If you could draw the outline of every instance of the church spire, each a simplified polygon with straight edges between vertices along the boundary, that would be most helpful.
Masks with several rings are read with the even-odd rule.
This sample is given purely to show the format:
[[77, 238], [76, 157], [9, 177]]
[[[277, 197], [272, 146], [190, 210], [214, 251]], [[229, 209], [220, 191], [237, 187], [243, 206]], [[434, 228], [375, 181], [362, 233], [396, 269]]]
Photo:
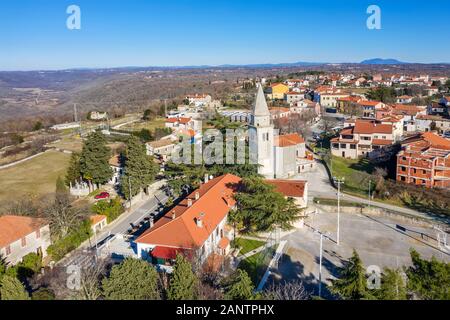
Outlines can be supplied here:
[[270, 116], [270, 113], [268, 107], [263, 90], [262, 85], [263, 84], [259, 84], [255, 102], [253, 109], [253, 116]]

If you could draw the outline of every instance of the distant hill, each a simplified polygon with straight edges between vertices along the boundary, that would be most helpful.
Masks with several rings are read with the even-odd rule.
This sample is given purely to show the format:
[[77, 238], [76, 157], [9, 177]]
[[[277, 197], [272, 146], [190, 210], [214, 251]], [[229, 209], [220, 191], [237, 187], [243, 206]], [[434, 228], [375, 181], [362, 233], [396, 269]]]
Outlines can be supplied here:
[[391, 65], [406, 64], [408, 63], [404, 62], [394, 59], [390, 59], [374, 58], [375, 59], [370, 59], [360, 62], [360, 64], [369, 65]]

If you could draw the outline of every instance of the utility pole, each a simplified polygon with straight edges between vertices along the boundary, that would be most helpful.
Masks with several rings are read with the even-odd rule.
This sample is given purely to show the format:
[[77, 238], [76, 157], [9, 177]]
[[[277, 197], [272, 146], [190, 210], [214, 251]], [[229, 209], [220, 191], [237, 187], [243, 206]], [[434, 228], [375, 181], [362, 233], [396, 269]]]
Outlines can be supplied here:
[[338, 204], [337, 221], [337, 229], [336, 244], [339, 245], [340, 243], [340, 204], [341, 188], [341, 184], [343, 184], [345, 180], [344, 178], [340, 179], [338, 178], [334, 178], [335, 182], [338, 186], [337, 200]]
[[321, 297], [322, 279], [322, 265], [323, 247], [323, 235], [324, 234], [320, 233], [320, 247], [319, 264], [319, 293], [318, 291], [319, 298]]
[[129, 175], [128, 174], [129, 190], [129, 209], [131, 212], [132, 200], [132, 195], [131, 180]]
[[368, 206], [370, 210], [371, 202], [371, 180], [369, 180], [369, 192], [368, 190], [369, 201]]

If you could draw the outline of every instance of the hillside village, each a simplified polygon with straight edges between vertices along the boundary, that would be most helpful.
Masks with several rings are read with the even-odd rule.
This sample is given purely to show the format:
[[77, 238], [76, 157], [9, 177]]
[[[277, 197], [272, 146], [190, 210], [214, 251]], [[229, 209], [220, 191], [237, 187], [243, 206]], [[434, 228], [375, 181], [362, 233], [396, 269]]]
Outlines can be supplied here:
[[[112, 118], [107, 111], [91, 109], [85, 119], [74, 110], [74, 122], [37, 126], [33, 132], [4, 133], [1, 153], [11, 159], [0, 167], [0, 179], [6, 181], [20, 176], [19, 184], [25, 187], [35, 173], [43, 177], [29, 187], [30, 193], [11, 189], [18, 199], [6, 189], [1, 192], [0, 249], [4, 271], [0, 268], [0, 276], [14, 277], [27, 284], [26, 295], [87, 299], [80, 288], [61, 288], [58, 275], [71, 265], [79, 266], [87, 274], [98, 271], [93, 298], [120, 299], [120, 288], [114, 286], [114, 275], [143, 263], [157, 271], [151, 278], [174, 277], [186, 264], [195, 272], [182, 275], [196, 279], [197, 286], [185, 295], [177, 296], [173, 280], [158, 286], [158, 290], [136, 298], [201, 299], [250, 299], [256, 296], [269, 298], [275, 288], [292, 282], [304, 289], [303, 299], [314, 297], [336, 299], [340, 293], [335, 284], [344, 259], [361, 259], [366, 266], [376, 264], [400, 274], [398, 266], [409, 266], [435, 257], [448, 266], [450, 251], [447, 241], [450, 201], [450, 78], [446, 75], [375, 73], [369, 74], [305, 71], [269, 77], [252, 77], [239, 81], [230, 97], [246, 93], [253, 103], [231, 104], [206, 92], [181, 95], [172, 101], [167, 99], [156, 108]], [[229, 129], [246, 131], [246, 137], [233, 139], [232, 148], [237, 154], [244, 149], [245, 163], [208, 163], [204, 157], [200, 163], [175, 161], [185, 142], [193, 150], [205, 152], [216, 140], [209, 139], [210, 129], [219, 137]], [[244, 284], [250, 291], [242, 296], [232, 296], [232, 287]], [[329, 249], [327, 253], [320, 252], [320, 262], [311, 258], [318, 253], [318, 240]], [[423, 293], [411, 291], [402, 298], [419, 297]], [[331, 265], [322, 271], [322, 253]], [[294, 274], [295, 264], [304, 266], [303, 273]], [[414, 281], [412, 267], [405, 272]], [[223, 148], [222, 161], [230, 150]], [[42, 156], [48, 159], [34, 167]], [[245, 148], [237, 148], [239, 141], [243, 141]], [[100, 275], [109, 270], [109, 277]]]

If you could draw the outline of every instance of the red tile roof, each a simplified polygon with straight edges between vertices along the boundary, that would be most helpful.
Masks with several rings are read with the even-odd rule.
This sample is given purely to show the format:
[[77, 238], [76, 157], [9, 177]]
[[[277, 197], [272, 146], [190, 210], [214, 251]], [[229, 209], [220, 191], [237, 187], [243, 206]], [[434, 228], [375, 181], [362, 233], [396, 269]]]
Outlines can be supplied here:
[[96, 225], [104, 220], [105, 220], [108, 218], [104, 215], [94, 215], [90, 217], [91, 225], [95, 226]]
[[360, 101], [359, 104], [363, 106], [375, 106], [383, 102], [377, 101]]
[[[155, 225], [139, 237], [136, 242], [170, 247], [190, 249], [201, 247], [220, 222], [225, 218], [229, 211], [235, 204], [234, 195], [241, 180], [241, 178], [231, 174], [227, 174], [216, 178], [203, 185], [183, 200], [163, 217], [155, 223]], [[201, 227], [196, 224], [197, 219], [201, 219], [203, 223]], [[188, 199], [192, 201], [192, 205], [188, 207]], [[194, 200], [197, 192], [199, 196], [198, 200]]]
[[430, 132], [426, 132], [422, 134], [422, 138], [426, 141], [430, 143], [432, 147], [439, 148], [450, 150], [450, 140], [442, 137]]
[[381, 133], [392, 134], [393, 130], [393, 126], [390, 124], [378, 124], [373, 121], [359, 120], [358, 119], [355, 123], [354, 130], [353, 128], [353, 133], [358, 134], [364, 134]]
[[16, 241], [34, 232], [39, 229], [46, 224], [44, 219], [23, 216], [5, 215], [0, 217], [0, 248], [7, 246]]
[[285, 147], [297, 145], [305, 142], [304, 138], [299, 135], [300, 134], [294, 133], [292, 134], [283, 135], [279, 136], [276, 136], [274, 140], [274, 145], [278, 147]]
[[373, 139], [372, 142], [373, 145], [391, 145], [393, 142], [393, 140], [383, 139]]
[[183, 254], [185, 250], [178, 248], [174, 248], [161, 246], [157, 246], [150, 252], [153, 257], [167, 260], [171, 259], [172, 260], [176, 259], [177, 254]]
[[304, 196], [305, 188], [307, 182], [302, 180], [266, 180], [267, 183], [272, 185], [275, 186], [275, 190], [278, 192], [283, 194], [284, 196], [296, 198], [300, 198]]

